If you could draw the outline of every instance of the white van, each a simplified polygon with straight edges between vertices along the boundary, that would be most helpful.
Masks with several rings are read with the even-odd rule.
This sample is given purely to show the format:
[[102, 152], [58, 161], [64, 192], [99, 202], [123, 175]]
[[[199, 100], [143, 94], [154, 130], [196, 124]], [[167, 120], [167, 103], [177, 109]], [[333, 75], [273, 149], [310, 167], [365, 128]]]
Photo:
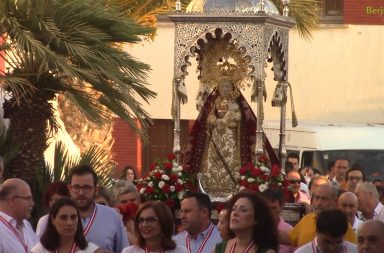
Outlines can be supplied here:
[[[299, 122], [299, 126], [292, 128], [291, 122], [286, 121], [286, 144], [287, 154], [292, 153], [298, 153], [300, 157], [300, 166], [311, 166], [325, 172], [328, 162], [333, 161], [337, 158], [343, 157], [348, 159], [351, 164], [357, 163], [364, 167], [368, 177], [379, 177], [384, 179], [384, 125], [378, 124], [329, 123], [308, 121], [306, 122]], [[280, 123], [277, 121], [265, 121], [263, 125], [264, 131], [269, 139], [273, 148], [278, 152], [279, 142]]]

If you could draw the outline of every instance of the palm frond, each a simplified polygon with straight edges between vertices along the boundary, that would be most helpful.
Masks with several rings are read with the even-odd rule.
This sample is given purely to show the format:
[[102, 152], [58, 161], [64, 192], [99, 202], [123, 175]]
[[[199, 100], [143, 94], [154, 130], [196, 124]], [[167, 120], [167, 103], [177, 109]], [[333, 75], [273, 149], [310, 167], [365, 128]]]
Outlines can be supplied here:
[[[318, 0], [291, 0], [289, 3], [289, 15], [295, 20], [299, 34], [304, 38], [308, 39], [311, 38], [311, 31], [318, 27], [319, 19], [319, 11]], [[281, 14], [283, 10], [282, 0], [271, 0], [279, 10]]]

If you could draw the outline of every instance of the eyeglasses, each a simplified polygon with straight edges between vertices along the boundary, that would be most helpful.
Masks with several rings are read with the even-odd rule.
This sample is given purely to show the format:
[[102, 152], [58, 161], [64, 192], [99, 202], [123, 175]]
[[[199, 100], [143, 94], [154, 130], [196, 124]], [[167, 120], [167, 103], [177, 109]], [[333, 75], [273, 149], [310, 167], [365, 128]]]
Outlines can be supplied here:
[[74, 186], [70, 186], [72, 192], [76, 193], [80, 192], [81, 189], [84, 193], [89, 192], [95, 187], [88, 185], [79, 186], [81, 185], [72, 185]]
[[292, 184], [300, 184], [301, 182], [301, 180], [290, 180], [288, 181]]
[[28, 201], [33, 201], [33, 197], [31, 196], [24, 196], [16, 195], [11, 198], [17, 198], [22, 199]]
[[147, 224], [151, 224], [159, 220], [159, 218], [155, 217], [151, 217], [143, 218], [139, 217], [136, 221], [137, 224], [143, 224], [145, 222]]

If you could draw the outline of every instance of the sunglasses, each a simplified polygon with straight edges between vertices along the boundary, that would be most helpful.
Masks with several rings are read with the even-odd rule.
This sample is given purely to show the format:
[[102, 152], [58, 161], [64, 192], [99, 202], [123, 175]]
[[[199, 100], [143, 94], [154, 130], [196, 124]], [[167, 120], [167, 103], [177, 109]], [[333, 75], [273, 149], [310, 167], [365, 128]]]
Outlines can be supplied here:
[[288, 181], [292, 184], [300, 184], [301, 182], [301, 180], [290, 180]]

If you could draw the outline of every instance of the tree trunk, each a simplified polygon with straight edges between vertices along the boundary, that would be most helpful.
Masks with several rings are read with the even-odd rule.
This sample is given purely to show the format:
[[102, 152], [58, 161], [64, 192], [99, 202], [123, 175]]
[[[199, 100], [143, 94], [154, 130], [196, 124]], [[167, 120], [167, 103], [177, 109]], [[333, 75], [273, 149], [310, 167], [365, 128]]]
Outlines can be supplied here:
[[14, 97], [4, 102], [4, 113], [5, 117], [10, 119], [10, 135], [15, 144], [19, 146], [17, 154], [10, 162], [6, 176], [9, 177], [15, 177], [23, 179], [32, 186], [34, 182], [36, 168], [44, 162], [44, 152], [47, 147], [47, 134], [48, 120], [52, 115], [52, 106], [49, 102], [54, 96], [54, 94], [50, 94], [43, 89], [25, 97], [19, 104], [16, 103]]

